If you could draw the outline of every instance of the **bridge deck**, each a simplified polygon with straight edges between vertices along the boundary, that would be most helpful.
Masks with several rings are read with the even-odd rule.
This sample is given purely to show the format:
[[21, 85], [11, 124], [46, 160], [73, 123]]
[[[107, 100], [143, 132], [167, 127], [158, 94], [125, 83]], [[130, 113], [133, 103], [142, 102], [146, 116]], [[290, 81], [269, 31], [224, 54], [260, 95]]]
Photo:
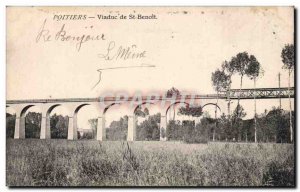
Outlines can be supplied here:
[[[285, 88], [268, 88], [246, 89], [230, 89], [230, 95], [228, 91], [223, 91], [219, 94], [213, 94], [191, 95], [181, 95], [177, 96], [176, 100], [179, 100], [183, 98], [188, 99], [218, 99], [216, 98], [223, 99], [228, 99], [229, 97], [233, 100], [238, 99], [239, 95], [241, 100], [248, 99], [254, 99], [255, 94], [256, 92], [256, 99], [269, 99], [284, 98], [288, 98], [290, 92], [290, 97], [294, 99], [294, 87], [289, 88], [283, 87]], [[115, 97], [107, 97], [103, 98], [99, 97], [100, 98], [72, 98], [50, 99], [41, 99], [19, 100], [7, 100], [6, 103], [9, 104], [35, 103], [50, 103], [73, 102], [90, 102], [113, 101], [117, 101]], [[165, 96], [156, 97], [152, 95], [151, 99], [150, 96], [142, 96], [142, 101], [151, 100], [169, 100], [173, 99]], [[136, 100], [136, 97], [128, 97], [127, 100], [128, 101]], [[121, 97], [119, 101], [125, 99]]]

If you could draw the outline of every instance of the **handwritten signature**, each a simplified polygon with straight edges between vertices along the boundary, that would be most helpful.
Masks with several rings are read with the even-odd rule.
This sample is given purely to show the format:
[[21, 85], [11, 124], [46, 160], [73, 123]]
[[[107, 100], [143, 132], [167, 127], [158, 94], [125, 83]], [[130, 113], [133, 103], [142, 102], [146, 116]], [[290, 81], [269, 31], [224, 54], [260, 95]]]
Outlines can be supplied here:
[[129, 46], [125, 47], [121, 46], [117, 49], [114, 41], [110, 41], [106, 50], [106, 53], [102, 53], [98, 54], [98, 57], [107, 61], [118, 60], [140, 59], [145, 58], [146, 58], [146, 51], [144, 50], [138, 51], [137, 49], [137, 45], [133, 44]]

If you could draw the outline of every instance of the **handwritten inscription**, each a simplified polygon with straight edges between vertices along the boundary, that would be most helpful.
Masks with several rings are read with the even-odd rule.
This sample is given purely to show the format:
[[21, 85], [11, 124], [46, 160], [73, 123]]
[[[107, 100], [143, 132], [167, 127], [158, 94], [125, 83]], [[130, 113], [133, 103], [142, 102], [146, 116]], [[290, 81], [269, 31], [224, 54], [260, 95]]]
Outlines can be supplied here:
[[[51, 32], [46, 26], [46, 24], [47, 20], [45, 19], [39, 30], [39, 31], [36, 37], [36, 43], [41, 42], [57, 41], [64, 42], [71, 42], [71, 41], [76, 43], [76, 50], [79, 51], [81, 50], [82, 45], [90, 41], [101, 41], [105, 40], [105, 36], [103, 33], [94, 35], [85, 33], [78, 35], [74, 35], [70, 34], [70, 32], [66, 30], [66, 24], [62, 24], [61, 28], [56, 32], [52, 33]], [[94, 26], [89, 27], [92, 29], [93, 27]]]
[[[94, 35], [89, 33], [72, 34], [72, 30], [68, 29], [66, 24], [62, 23], [58, 30], [52, 30], [47, 27], [47, 19], [45, 19], [39, 29], [35, 39], [36, 43], [44, 43], [56, 41], [63, 42], [74, 42], [76, 46], [76, 50], [79, 52], [84, 44], [88, 42], [95, 41], [104, 41], [106, 36], [103, 33]], [[115, 41], [110, 41], [104, 52], [97, 55], [99, 58], [104, 60], [110, 63], [109, 61], [121, 61], [132, 60], [143, 61], [144, 58], [146, 58], [146, 50], [139, 49], [139, 47], [135, 44], [125, 45], [127, 46], [121, 45], [117, 46]], [[102, 71], [107, 70], [125, 69], [134, 68], [152, 68], [156, 66], [148, 64], [141, 63], [143, 64], [114, 66], [101, 68], [96, 71], [99, 73], [99, 78], [97, 82], [92, 89], [94, 89], [100, 82], [102, 78]], [[90, 26], [90, 32], [93, 28], [93, 26]]]
[[115, 60], [121, 60], [138, 59], [145, 58], [146, 56], [146, 51], [144, 50], [139, 50], [137, 49], [137, 45], [134, 44], [129, 46], [123, 47], [125, 46], [119, 46], [117, 49], [114, 41], [111, 41], [108, 46], [105, 53], [102, 53], [98, 54], [98, 57], [108, 61]]

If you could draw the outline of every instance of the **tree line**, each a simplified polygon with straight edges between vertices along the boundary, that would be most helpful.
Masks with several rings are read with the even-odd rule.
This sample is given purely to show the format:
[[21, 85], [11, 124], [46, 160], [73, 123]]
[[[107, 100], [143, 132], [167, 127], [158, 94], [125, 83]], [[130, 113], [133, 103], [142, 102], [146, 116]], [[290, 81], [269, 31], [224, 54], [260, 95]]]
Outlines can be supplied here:
[[[198, 124], [193, 120], [184, 120], [182, 121], [170, 119], [167, 124], [167, 128], [160, 130], [160, 118], [161, 114], [159, 113], [152, 115], [140, 115], [144, 113], [138, 112], [140, 117], [144, 117], [144, 121], [138, 124], [136, 128], [136, 140], [141, 141], [160, 141], [160, 131], [163, 131], [161, 136], [167, 137], [169, 141], [183, 141], [189, 143], [206, 143], [210, 141], [242, 142], [255, 142], [255, 138], [254, 119], [243, 120], [246, 114], [242, 106], [235, 108], [231, 118], [232, 122], [230, 122], [224, 113], [217, 119], [210, 117], [205, 111], [199, 118], [200, 120]], [[257, 124], [259, 125], [257, 128], [257, 142], [270, 142], [285, 143], [290, 142], [290, 133], [287, 127], [289, 127], [289, 113], [281, 109], [273, 107], [273, 109], [269, 111], [265, 110], [264, 113], [257, 115]], [[124, 116], [118, 120], [111, 123], [109, 127], [106, 128], [106, 140], [126, 140], [127, 136], [128, 122], [128, 116]], [[181, 107], [177, 114], [180, 115], [187, 115], [186, 111], [182, 113], [183, 109], [188, 110], [186, 107]], [[294, 113], [293, 111], [292, 116], [294, 123]], [[189, 113], [188, 116], [192, 116], [193, 113]], [[293, 130], [294, 128], [294, 124], [292, 124]]]
[[[254, 83], [253, 85], [255, 91], [256, 87], [256, 82], [258, 78], [264, 74], [264, 70], [262, 69], [261, 65], [258, 61], [254, 55], [250, 55], [246, 52], [240, 52], [236, 56], [232, 57], [230, 61], [225, 60], [222, 64], [221, 68], [212, 73], [211, 79], [214, 89], [218, 92], [218, 96], [221, 91], [226, 91], [228, 95], [230, 95], [231, 89], [232, 80], [232, 76], [236, 74], [240, 76], [240, 92], [242, 88], [244, 75], [252, 79]], [[291, 74], [294, 70], [295, 63], [294, 62], [294, 44], [288, 44], [282, 49], [281, 56], [283, 64], [283, 69], [287, 69], [289, 77], [288, 80], [288, 88], [290, 91], [290, 78]], [[258, 127], [256, 105], [256, 93], [254, 90], [254, 139], [257, 143], [257, 131]], [[291, 97], [289, 91], [289, 114], [290, 142], [293, 142], [292, 112], [291, 105]], [[229, 121], [231, 130], [234, 124], [231, 114], [231, 104], [230, 97], [228, 97], [228, 108], [227, 117]], [[238, 96], [237, 110], [241, 110], [240, 101], [240, 93]], [[217, 115], [217, 109], [215, 113], [215, 119]]]
[[[206, 113], [201, 112], [200, 122], [196, 124], [194, 120], [185, 120], [181, 121], [170, 119], [167, 125], [167, 129], [163, 129], [162, 136], [174, 141], [184, 141], [190, 143], [205, 143], [209, 141], [255, 142], [254, 119], [243, 120], [242, 118], [246, 115], [242, 107], [237, 107], [232, 114], [232, 124], [224, 113], [221, 117], [216, 119], [211, 117]], [[281, 143], [290, 142], [290, 133], [287, 127], [289, 127], [289, 113], [281, 109], [273, 107], [273, 109], [265, 112], [257, 116], [257, 124], [259, 125], [257, 129], [257, 142], [276, 142]], [[137, 125], [136, 130], [137, 140], [152, 141], [150, 140], [157, 141], [160, 139], [160, 113], [149, 115], [147, 107], [145, 110], [137, 112], [140, 117], [144, 117], [144, 121]], [[118, 120], [112, 122], [106, 129], [106, 140], [127, 140], [128, 120], [128, 116], [124, 116]], [[66, 139], [67, 137], [68, 118], [69, 117], [55, 114], [51, 116], [50, 121], [51, 138], [57, 138]], [[40, 113], [30, 112], [26, 116], [26, 122], [25, 138], [40, 138]], [[90, 119], [89, 121], [92, 131], [78, 136], [79, 139], [94, 139], [96, 135], [97, 119]], [[8, 138], [13, 138], [15, 121], [15, 115], [7, 114], [7, 129], [6, 133]], [[191, 116], [196, 114], [194, 113], [187, 113], [188, 108], [182, 106], [178, 111], [178, 115], [186, 115]], [[292, 112], [292, 122], [294, 122], [294, 112]], [[294, 129], [294, 124], [292, 124], [292, 128]]]

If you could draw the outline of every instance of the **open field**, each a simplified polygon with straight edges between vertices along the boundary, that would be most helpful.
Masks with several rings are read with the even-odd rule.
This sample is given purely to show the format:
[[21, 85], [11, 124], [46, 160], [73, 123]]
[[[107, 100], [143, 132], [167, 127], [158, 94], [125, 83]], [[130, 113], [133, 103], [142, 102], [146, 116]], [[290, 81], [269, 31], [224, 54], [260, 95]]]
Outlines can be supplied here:
[[18, 140], [7, 139], [7, 176], [6, 180], [8, 186], [294, 186], [294, 146], [290, 144], [255, 144], [221, 143], [197, 144], [188, 144], [177, 142], [133, 142], [110, 141], [102, 142], [87, 140], [76, 141], [58, 140], [53, 139], [49, 140], [22, 139]]

